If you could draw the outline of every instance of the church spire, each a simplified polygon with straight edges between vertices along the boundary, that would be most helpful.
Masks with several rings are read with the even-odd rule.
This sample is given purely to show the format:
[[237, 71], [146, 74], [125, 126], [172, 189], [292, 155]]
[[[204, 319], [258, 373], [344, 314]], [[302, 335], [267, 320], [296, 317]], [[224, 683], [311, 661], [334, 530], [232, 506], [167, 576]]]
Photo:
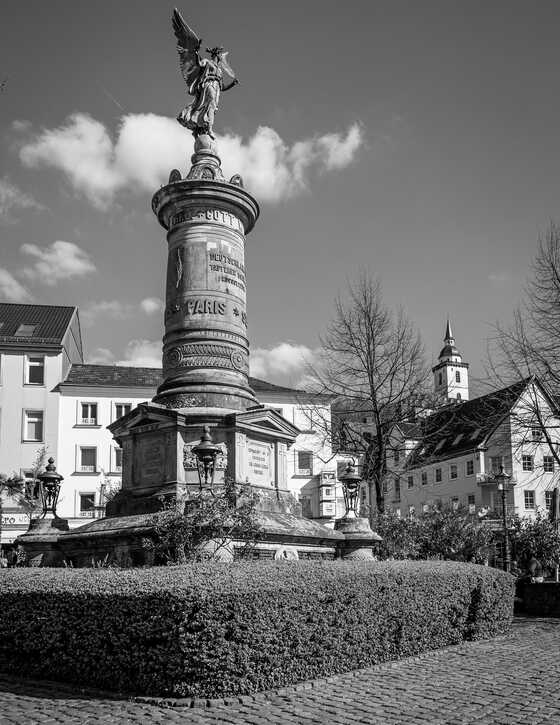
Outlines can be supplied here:
[[454, 342], [454, 337], [452, 333], [450, 322], [448, 317], [447, 322], [446, 329], [444, 338], [444, 342], [448, 343], [449, 344], [453, 344]]
[[468, 363], [463, 362], [461, 353], [455, 345], [455, 341], [449, 318], [447, 318], [444, 340], [444, 346], [439, 355], [438, 362], [432, 369], [434, 376], [434, 388], [437, 398], [444, 404], [453, 401], [464, 401], [469, 399], [468, 376]]

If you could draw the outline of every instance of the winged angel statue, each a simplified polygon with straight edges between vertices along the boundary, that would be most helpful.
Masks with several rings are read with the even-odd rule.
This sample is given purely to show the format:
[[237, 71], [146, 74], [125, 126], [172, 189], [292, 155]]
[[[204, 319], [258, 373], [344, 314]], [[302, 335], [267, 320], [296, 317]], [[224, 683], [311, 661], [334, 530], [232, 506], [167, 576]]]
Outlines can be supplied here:
[[199, 53], [201, 41], [183, 19], [176, 8], [172, 17], [173, 28], [178, 42], [177, 47], [179, 55], [181, 71], [190, 95], [194, 96], [192, 103], [184, 108], [177, 118], [180, 124], [191, 130], [195, 138], [204, 133], [213, 138], [214, 115], [218, 107], [220, 92], [228, 90], [239, 82], [227, 61], [227, 52], [221, 47], [206, 48], [211, 58], [200, 58]]

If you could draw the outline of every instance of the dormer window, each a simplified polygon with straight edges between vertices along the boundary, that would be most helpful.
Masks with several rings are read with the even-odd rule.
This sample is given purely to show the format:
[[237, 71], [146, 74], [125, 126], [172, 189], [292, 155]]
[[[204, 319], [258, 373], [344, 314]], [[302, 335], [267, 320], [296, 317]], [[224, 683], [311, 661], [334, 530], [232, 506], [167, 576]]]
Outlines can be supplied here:
[[20, 324], [16, 331], [14, 335], [18, 337], [31, 337], [34, 335], [37, 325], [35, 324]]

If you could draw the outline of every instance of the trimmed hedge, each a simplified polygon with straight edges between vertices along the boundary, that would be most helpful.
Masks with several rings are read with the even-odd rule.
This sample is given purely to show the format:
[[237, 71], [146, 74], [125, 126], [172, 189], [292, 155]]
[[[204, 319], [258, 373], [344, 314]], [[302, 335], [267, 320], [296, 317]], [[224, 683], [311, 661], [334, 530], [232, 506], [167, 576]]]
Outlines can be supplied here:
[[85, 684], [105, 689], [156, 695], [215, 697], [249, 693], [343, 672], [457, 643], [496, 635], [508, 629], [513, 613], [514, 577], [486, 567], [450, 562], [253, 562], [126, 570], [96, 569], [0, 569], [0, 668], [7, 672]]

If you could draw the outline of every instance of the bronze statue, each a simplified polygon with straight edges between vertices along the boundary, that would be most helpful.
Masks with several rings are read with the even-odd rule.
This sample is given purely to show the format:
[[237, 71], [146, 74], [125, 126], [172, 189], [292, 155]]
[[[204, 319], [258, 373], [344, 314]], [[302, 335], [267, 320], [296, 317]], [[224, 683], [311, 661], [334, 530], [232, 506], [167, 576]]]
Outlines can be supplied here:
[[[218, 107], [220, 92], [228, 90], [239, 82], [226, 59], [227, 54], [222, 47], [206, 48], [211, 58], [200, 58], [199, 53], [201, 41], [185, 22], [176, 8], [172, 17], [173, 28], [178, 41], [177, 48], [179, 54], [181, 71], [190, 95], [194, 96], [194, 100], [182, 110], [177, 118], [180, 124], [191, 130], [195, 138], [204, 133], [213, 138], [214, 115]], [[229, 76], [229, 81], [225, 82], [225, 76]]]

